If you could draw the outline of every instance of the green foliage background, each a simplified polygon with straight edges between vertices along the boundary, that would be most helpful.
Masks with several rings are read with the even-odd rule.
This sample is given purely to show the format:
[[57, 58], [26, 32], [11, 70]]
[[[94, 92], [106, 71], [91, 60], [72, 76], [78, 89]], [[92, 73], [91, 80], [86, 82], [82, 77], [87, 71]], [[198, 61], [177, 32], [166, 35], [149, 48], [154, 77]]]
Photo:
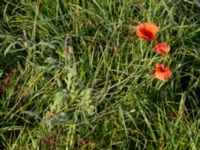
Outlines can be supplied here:
[[[200, 145], [199, 127], [200, 123], [200, 106], [199, 102], [200, 96], [200, 27], [200, 5], [198, 0], [113, 0], [69, 0], [65, 1], [57, 0], [3, 0], [0, 6], [0, 103], [0, 149], [7, 149], [94, 149], [194, 149], [198, 149]], [[135, 32], [137, 25], [142, 22], [153, 22], [160, 28], [157, 38], [159, 42], [166, 42], [172, 47], [168, 56], [164, 58], [152, 51], [153, 43], [143, 40], [136, 36]], [[157, 63], [163, 63], [171, 68], [173, 72], [173, 76], [165, 82], [157, 80], [149, 71]], [[179, 114], [175, 118], [175, 113]]]

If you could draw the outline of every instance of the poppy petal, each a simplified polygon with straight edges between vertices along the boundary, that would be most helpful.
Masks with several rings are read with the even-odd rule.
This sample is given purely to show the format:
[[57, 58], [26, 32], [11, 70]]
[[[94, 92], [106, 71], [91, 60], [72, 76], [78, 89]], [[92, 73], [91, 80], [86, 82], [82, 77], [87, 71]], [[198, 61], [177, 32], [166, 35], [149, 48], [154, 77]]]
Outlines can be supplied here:
[[155, 37], [157, 33], [159, 30], [159, 28], [154, 24], [146, 22], [147, 23], [142, 23], [137, 27], [136, 34], [140, 37], [146, 40], [154, 41], [155, 39]]
[[156, 64], [156, 68], [154, 69], [155, 71], [155, 77], [160, 80], [164, 81], [171, 77], [172, 73], [172, 72], [169, 67], [166, 67], [162, 64]]
[[170, 50], [170, 46], [165, 42], [157, 44], [154, 46], [154, 51], [158, 53], [161, 53], [164, 57], [168, 54]]

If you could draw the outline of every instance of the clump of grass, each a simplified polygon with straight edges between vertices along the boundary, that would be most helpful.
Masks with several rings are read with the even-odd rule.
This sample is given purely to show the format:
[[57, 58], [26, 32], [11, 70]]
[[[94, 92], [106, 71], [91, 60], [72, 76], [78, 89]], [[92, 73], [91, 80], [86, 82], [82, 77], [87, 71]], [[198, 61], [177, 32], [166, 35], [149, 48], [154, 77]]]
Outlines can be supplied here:
[[[104, 0], [100, 3], [96, 0], [84, 2], [80, 0], [64, 2], [43, 0], [34, 2], [18, 1], [3, 2], [1, 6], [0, 41], [0, 91], [1, 95], [0, 108], [0, 149], [132, 149], [198, 149], [200, 141], [199, 126], [199, 92], [199, 62], [200, 56], [199, 51], [199, 21], [198, 12], [200, 8], [197, 2], [191, 0], [180, 2], [126, 0], [126, 1], [119, 0], [114, 2]], [[153, 44], [139, 39], [135, 34], [136, 26], [141, 22], [155, 22], [160, 28], [158, 39], [167, 42], [172, 48], [166, 60], [152, 51]], [[159, 81], [148, 72], [158, 61], [167, 62], [173, 70], [173, 76], [166, 82]]]

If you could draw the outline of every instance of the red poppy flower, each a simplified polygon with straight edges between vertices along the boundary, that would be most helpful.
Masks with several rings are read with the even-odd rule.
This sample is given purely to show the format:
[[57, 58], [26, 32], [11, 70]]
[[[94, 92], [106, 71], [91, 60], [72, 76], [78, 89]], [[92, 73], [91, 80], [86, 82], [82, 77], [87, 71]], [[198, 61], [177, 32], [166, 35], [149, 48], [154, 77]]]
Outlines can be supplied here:
[[136, 33], [138, 36], [146, 40], [152, 41], [156, 41], [155, 38], [156, 35], [159, 30], [159, 29], [155, 24], [149, 23], [141, 23], [137, 28]]
[[154, 51], [160, 53], [165, 57], [168, 53], [170, 51], [170, 47], [166, 42], [162, 42], [164, 43], [156, 44], [154, 47]]
[[164, 81], [171, 77], [172, 73], [172, 72], [169, 67], [166, 67], [162, 64], [156, 64], [156, 68], [150, 71], [153, 73], [155, 73], [155, 77], [160, 80], [163, 80]]

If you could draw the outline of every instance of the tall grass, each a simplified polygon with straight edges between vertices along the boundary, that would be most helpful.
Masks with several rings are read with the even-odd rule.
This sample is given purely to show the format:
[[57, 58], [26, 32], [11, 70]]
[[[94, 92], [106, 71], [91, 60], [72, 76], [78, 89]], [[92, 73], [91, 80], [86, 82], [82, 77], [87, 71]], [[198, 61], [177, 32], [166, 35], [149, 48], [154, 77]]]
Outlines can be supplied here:
[[[0, 145], [1, 149], [79, 149], [194, 149], [198, 149], [200, 145], [200, 136], [199, 131], [200, 119], [199, 102], [200, 96], [199, 92], [200, 88], [200, 31], [199, 27], [200, 23], [199, 13], [200, 9], [198, 1], [192, 0], [177, 1], [153, 0], [118, 0], [114, 1], [108, 0], [96, 1], [70, 0], [66, 2], [59, 0], [16, 1], [10, 0], [2, 2], [0, 8], [1, 12], [0, 33], [0, 91], [1, 95], [0, 106]], [[157, 38], [159, 42], [166, 41], [172, 47], [168, 56], [164, 58], [152, 51], [153, 43], [142, 40], [135, 34], [137, 25], [142, 22], [151, 22], [157, 24], [160, 30]], [[167, 81], [159, 81], [149, 72], [157, 63], [163, 63], [170, 66], [173, 71], [173, 76]]]

